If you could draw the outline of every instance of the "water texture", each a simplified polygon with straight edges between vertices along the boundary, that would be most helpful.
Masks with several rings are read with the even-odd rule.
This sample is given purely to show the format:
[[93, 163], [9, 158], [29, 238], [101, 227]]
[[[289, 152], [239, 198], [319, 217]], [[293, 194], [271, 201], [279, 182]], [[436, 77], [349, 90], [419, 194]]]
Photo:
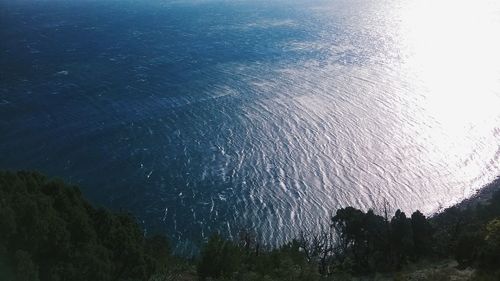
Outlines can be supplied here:
[[428, 214], [468, 196], [500, 173], [500, 3], [493, 1], [408, 0], [254, 1], [172, 1], [0, 0], [0, 169], [37, 169], [79, 185], [93, 203], [133, 212], [149, 231], [166, 232], [183, 251], [215, 231], [232, 236], [242, 227], [255, 227], [263, 237], [277, 244], [302, 229], [324, 223], [329, 213], [348, 204], [365, 209], [388, 204], [410, 211], [418, 208]]

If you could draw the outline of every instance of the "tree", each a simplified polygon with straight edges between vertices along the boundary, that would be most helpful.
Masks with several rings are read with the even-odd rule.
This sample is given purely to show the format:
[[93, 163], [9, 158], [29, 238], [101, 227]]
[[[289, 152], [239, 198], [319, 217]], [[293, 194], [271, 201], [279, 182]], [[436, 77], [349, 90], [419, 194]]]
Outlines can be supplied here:
[[145, 250], [147, 255], [151, 257], [153, 262], [154, 270], [157, 271], [162, 269], [161, 267], [167, 265], [171, 257], [170, 255], [171, 251], [170, 246], [165, 236], [159, 235], [155, 235], [145, 240]]
[[407, 257], [413, 255], [413, 236], [411, 222], [407, 218], [404, 212], [403, 212], [398, 209], [395, 214], [391, 221], [391, 241], [393, 252], [393, 264], [398, 270], [406, 262]]
[[212, 236], [202, 250], [198, 264], [197, 269], [198, 274], [202, 281], [209, 277], [214, 278], [224, 277], [228, 278], [234, 273], [238, 271], [240, 263], [242, 259], [242, 254], [237, 246], [233, 243], [224, 239], [219, 235], [216, 234]]
[[500, 219], [493, 219], [488, 223], [486, 227], [486, 231], [484, 239], [484, 245], [481, 250], [481, 266], [488, 268], [496, 269], [500, 268]]
[[15, 254], [16, 264], [16, 281], [39, 281], [38, 274], [38, 268], [33, 262], [30, 255], [26, 252], [21, 250], [17, 250]]
[[168, 254], [168, 244], [159, 238], [147, 239], [134, 218], [127, 214], [114, 214], [104, 210], [97, 210], [84, 200], [78, 188], [68, 185], [58, 180], [51, 180], [37, 173], [29, 172], [21, 172], [13, 173], [0, 171], [0, 269], [5, 268], [20, 280], [38, 280], [45, 281], [70, 280], [74, 281], [95, 280], [105, 281], [118, 280], [147, 280], [150, 275], [164, 263]]
[[386, 254], [391, 251], [390, 234], [390, 223], [383, 217], [375, 214], [372, 209], [365, 214], [365, 224], [368, 253], [367, 257], [368, 261], [367, 266], [370, 272], [381, 271], [387, 271], [391, 270], [389, 255]]
[[432, 239], [433, 230], [429, 222], [426, 218], [421, 212], [417, 210], [412, 214], [411, 219], [411, 224], [413, 236], [414, 251], [414, 255], [416, 259], [417, 259], [430, 254], [432, 250], [433, 238]]
[[344, 252], [346, 256], [353, 255], [355, 260], [360, 262], [357, 264], [362, 268], [363, 258], [365, 254], [366, 246], [365, 232], [364, 230], [365, 226], [364, 213], [360, 210], [350, 207], [337, 210], [336, 215], [332, 219], [332, 226], [340, 235], [342, 251]]

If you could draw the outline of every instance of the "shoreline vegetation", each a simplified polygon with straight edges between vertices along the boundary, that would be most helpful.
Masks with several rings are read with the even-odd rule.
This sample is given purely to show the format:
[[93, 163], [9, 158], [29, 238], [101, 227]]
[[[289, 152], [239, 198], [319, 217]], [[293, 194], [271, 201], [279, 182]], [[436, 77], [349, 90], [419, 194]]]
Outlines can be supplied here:
[[146, 236], [135, 219], [129, 214], [113, 213], [101, 208], [95, 208], [87, 202], [77, 187], [65, 184], [62, 180], [52, 180], [36, 172], [14, 172], [0, 171], [0, 280], [24, 281], [133, 280], [156, 281], [179, 280], [228, 280], [256, 281], [291, 280], [500, 280], [500, 177], [473, 196], [428, 218], [418, 211], [408, 215], [399, 210], [390, 215], [384, 205], [379, 213], [370, 210], [366, 212], [352, 207], [338, 209], [329, 219], [329, 223], [323, 231], [305, 230], [297, 235], [295, 239], [278, 247], [269, 247], [251, 231], [242, 231], [237, 239], [230, 240], [215, 234], [203, 245], [198, 256], [190, 259], [172, 255], [168, 241], [164, 236]]

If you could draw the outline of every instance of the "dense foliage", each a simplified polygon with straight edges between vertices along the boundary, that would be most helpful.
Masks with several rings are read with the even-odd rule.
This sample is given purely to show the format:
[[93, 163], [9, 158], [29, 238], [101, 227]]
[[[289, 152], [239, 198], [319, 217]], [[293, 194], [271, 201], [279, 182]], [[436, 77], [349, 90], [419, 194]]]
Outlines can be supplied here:
[[487, 187], [495, 190], [490, 197], [484, 202], [467, 202], [450, 208], [432, 218], [432, 222], [436, 230], [435, 239], [439, 242], [435, 244], [435, 251], [440, 255], [445, 255], [454, 256], [462, 267], [473, 266], [487, 270], [496, 270], [500, 269], [500, 179], [498, 179]]
[[433, 229], [424, 215], [417, 211], [409, 218], [402, 212], [398, 210], [391, 220], [378, 215], [371, 211], [366, 212], [350, 207], [337, 210], [336, 215], [331, 218], [331, 227], [326, 231], [318, 233], [303, 233], [296, 239], [276, 249], [266, 250], [259, 250], [260, 243], [254, 240], [243, 239], [238, 243], [222, 239], [218, 236], [214, 236], [208, 241], [201, 254], [198, 265], [198, 274], [202, 280], [209, 277], [214, 278], [244, 280], [318, 280], [332, 274], [347, 273], [357, 275], [379, 272], [390, 272], [398, 270], [409, 261], [414, 261], [431, 254], [432, 238]]
[[114, 214], [102, 209], [95, 209], [84, 200], [79, 190], [60, 181], [49, 180], [38, 173], [26, 172], [0, 172], [0, 280], [16, 280], [20, 281], [45, 280], [55, 281], [64, 280], [146, 280], [168, 259], [169, 247], [164, 238], [158, 236], [146, 239], [135, 221], [131, 216], [123, 214]]
[[500, 180], [493, 182], [488, 188], [493, 191], [487, 199], [466, 202], [450, 208], [431, 218], [427, 218], [417, 210], [410, 216], [399, 210], [389, 217], [386, 207], [379, 215], [370, 209], [366, 212], [352, 207], [342, 208], [336, 211], [322, 231], [303, 231], [294, 240], [279, 247], [269, 247], [252, 232], [242, 231], [238, 240], [228, 240], [218, 235], [212, 236], [203, 247], [194, 267], [189, 265], [177, 271], [171, 269], [179, 262], [170, 256], [168, 242], [162, 236], [146, 237], [132, 217], [124, 214], [114, 214], [102, 209], [96, 209], [86, 202], [77, 188], [32, 172], [0, 172], [0, 280], [32, 281], [39, 280], [212, 280], [312, 280], [347, 280], [356, 275], [372, 276], [377, 273], [394, 274], [409, 265], [425, 261], [431, 262], [453, 258], [458, 262], [460, 268], [473, 267], [477, 269], [481, 280], [500, 280]]
[[375, 214], [372, 210], [365, 212], [352, 207], [348, 207], [337, 210], [326, 230], [315, 233], [305, 231], [294, 240], [276, 249], [262, 250], [261, 243], [245, 234], [239, 242], [231, 242], [215, 236], [210, 239], [201, 254], [198, 265], [198, 274], [201, 279], [214, 278], [221, 280], [330, 280], [349, 279], [356, 275], [371, 275], [384, 272], [389, 274], [397, 272], [407, 265], [425, 260], [431, 263], [439, 260], [456, 259], [462, 269], [471, 266], [478, 270], [479, 276], [484, 275], [483, 280], [500, 280], [500, 179], [486, 188], [494, 191], [490, 198], [463, 204], [450, 208], [431, 218], [427, 218], [417, 210], [408, 218], [404, 212], [397, 210], [393, 216]]
[[254, 243], [256, 240], [245, 240], [239, 241], [239, 243], [222, 239], [219, 235], [214, 235], [210, 239], [202, 251], [198, 264], [198, 275], [201, 280], [205, 280], [208, 278], [215, 278], [219, 280], [316, 280], [320, 277], [313, 264], [309, 263], [297, 240], [293, 241], [275, 249], [259, 250], [259, 244], [248, 245], [248, 242]]

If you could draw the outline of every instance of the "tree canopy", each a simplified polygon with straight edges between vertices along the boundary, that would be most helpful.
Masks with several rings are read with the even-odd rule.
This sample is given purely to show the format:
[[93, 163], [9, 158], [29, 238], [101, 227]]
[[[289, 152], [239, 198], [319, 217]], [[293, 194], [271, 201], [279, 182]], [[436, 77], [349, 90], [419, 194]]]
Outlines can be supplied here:
[[115, 214], [103, 209], [95, 209], [85, 200], [77, 187], [68, 185], [58, 180], [50, 180], [41, 174], [32, 172], [0, 172], [0, 260], [2, 272], [5, 276], [0, 280], [48, 280], [52, 281], [67, 280], [146, 280], [165, 260], [169, 253], [168, 242], [162, 237], [146, 238], [133, 217], [127, 214]]
[[455, 258], [461, 268], [472, 266], [494, 279], [500, 277], [500, 179], [491, 184], [495, 191], [488, 199], [479, 203], [454, 206], [430, 218], [417, 211], [408, 216], [398, 209], [391, 218], [387, 213], [377, 214], [372, 210], [365, 211], [350, 207], [340, 208], [329, 219], [329, 223], [320, 230], [306, 229], [294, 239], [278, 247], [270, 247], [254, 233], [242, 231], [239, 240], [229, 240], [215, 233], [201, 248], [201, 252], [191, 266], [197, 268], [188, 273], [189, 279], [165, 277], [164, 273], [173, 263], [169, 245], [165, 237], [159, 235], [146, 237], [134, 218], [130, 214], [113, 213], [101, 208], [95, 208], [86, 201], [77, 187], [66, 184], [59, 180], [51, 180], [36, 172], [0, 172], [0, 280], [30, 281], [99, 280], [107, 281], [158, 280], [192, 280], [195, 276], [201, 280], [298, 280], [332, 280], [330, 276], [355, 275], [371, 275], [378, 272], [387, 273], [397, 272], [409, 264], [423, 260]]

